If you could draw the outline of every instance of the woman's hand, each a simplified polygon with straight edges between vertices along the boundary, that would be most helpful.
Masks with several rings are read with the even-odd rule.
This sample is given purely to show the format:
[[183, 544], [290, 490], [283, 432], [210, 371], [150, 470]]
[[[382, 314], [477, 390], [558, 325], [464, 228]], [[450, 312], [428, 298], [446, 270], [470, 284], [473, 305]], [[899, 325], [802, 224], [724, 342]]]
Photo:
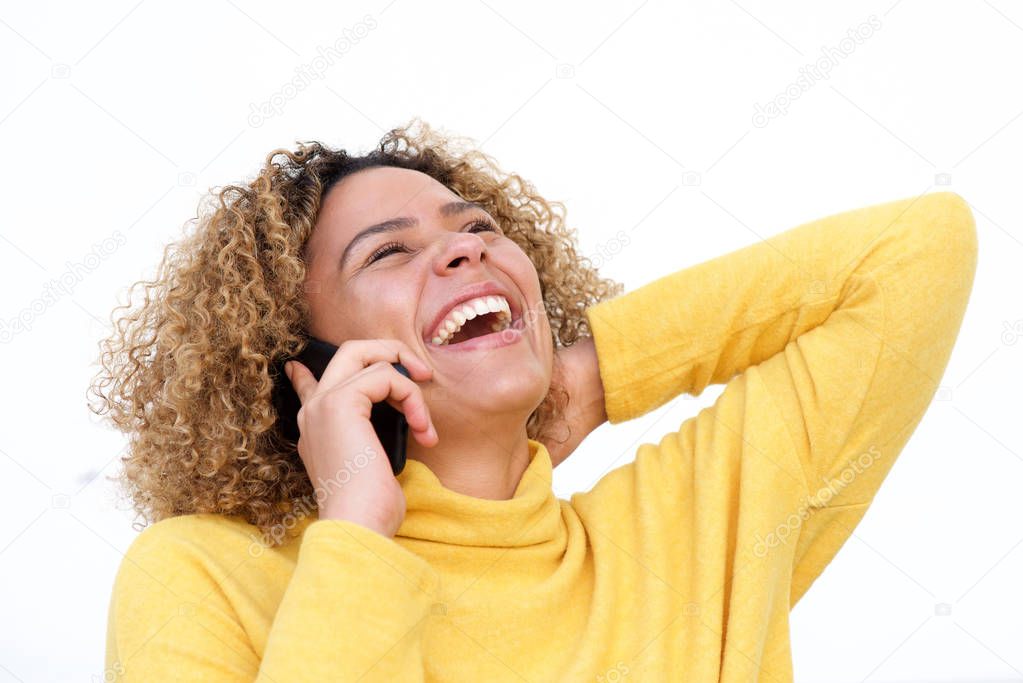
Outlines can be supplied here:
[[[389, 538], [394, 536], [404, 519], [406, 500], [370, 419], [373, 404], [384, 400], [403, 413], [416, 440], [428, 447], [436, 445], [438, 438], [420, 388], [413, 380], [424, 381], [432, 377], [432, 369], [404, 343], [393, 339], [366, 339], [345, 341], [332, 358], [318, 382], [309, 369], [296, 360], [288, 361], [285, 370], [302, 404], [297, 416], [300, 434], [298, 450], [314, 488], [324, 490], [326, 495], [317, 494], [321, 519], [347, 519], [374, 530]], [[408, 369], [411, 379], [401, 374], [392, 365], [398, 361]]]
[[554, 467], [566, 459], [589, 434], [607, 421], [603, 387], [599, 373], [596, 350], [593, 337], [581, 337], [574, 345], [556, 349], [555, 374], [551, 381], [559, 382], [566, 388], [569, 398], [563, 421], [554, 427], [552, 437], [544, 440]]

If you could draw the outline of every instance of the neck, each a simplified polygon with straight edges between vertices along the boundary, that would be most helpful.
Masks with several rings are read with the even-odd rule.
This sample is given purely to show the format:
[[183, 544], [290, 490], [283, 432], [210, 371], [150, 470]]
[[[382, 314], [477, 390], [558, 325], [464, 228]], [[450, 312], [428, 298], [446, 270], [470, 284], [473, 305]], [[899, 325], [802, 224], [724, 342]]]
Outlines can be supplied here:
[[456, 426], [447, 424], [435, 423], [439, 439], [433, 448], [425, 448], [410, 435], [408, 442], [408, 458], [418, 460], [427, 466], [447, 489], [472, 497], [494, 500], [507, 500], [512, 498], [529, 463], [529, 450], [525, 425], [521, 420], [516, 424], [503, 425], [487, 421], [485, 429], [479, 429], [475, 420], [464, 420]]

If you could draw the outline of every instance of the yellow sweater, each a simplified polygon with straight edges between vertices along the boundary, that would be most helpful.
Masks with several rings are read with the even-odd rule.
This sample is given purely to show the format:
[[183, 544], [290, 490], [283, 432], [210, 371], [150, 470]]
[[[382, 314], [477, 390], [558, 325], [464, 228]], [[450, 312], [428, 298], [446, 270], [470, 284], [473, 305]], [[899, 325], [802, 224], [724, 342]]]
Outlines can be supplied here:
[[399, 479], [407, 500], [407, 516], [394, 540], [351, 522], [306, 518], [297, 525], [303, 536], [276, 549], [263, 546], [257, 529], [238, 518], [204, 514], [168, 518], [145, 529], [128, 549], [112, 587], [105, 680], [299, 683], [307, 681], [792, 681], [788, 614], [854, 530], [936, 392], [963, 318], [977, 264], [977, 236], [970, 208], [958, 194], [940, 192], [834, 214], [667, 276], [588, 309], [610, 423], [616, 424], [642, 415], [684, 392], [698, 396], [709, 383], [727, 383], [718, 400], [653, 443], [639, 445], [634, 461], [609, 472], [590, 490], [561, 500], [553, 495], [551, 458], [545, 446], [530, 439], [531, 461], [511, 500], [484, 500], [447, 490], [425, 464], [411, 459]]

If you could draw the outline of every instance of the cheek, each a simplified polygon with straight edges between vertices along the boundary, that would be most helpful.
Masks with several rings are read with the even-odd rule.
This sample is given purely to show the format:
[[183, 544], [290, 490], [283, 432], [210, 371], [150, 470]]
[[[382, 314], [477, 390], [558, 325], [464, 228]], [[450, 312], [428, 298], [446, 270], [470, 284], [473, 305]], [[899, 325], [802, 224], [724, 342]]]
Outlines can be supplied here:
[[525, 299], [535, 306], [539, 306], [542, 299], [542, 292], [539, 275], [528, 255], [516, 246], [511, 251], [508, 257], [506, 271], [511, 277]]
[[414, 327], [421, 294], [409, 284], [410, 280], [397, 277], [378, 277], [351, 291], [346, 298], [349, 303], [349, 309], [354, 319], [351, 327], [360, 331], [364, 338], [404, 338], [409, 328]]

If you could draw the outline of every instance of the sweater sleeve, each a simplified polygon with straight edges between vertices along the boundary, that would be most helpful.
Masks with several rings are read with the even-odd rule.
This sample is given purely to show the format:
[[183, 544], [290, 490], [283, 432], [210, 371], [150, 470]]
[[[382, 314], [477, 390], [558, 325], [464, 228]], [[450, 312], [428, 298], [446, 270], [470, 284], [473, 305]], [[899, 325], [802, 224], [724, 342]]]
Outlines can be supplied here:
[[[180, 526], [153, 525], [137, 537], [125, 555], [114, 584], [109, 616], [105, 679], [129, 683], [185, 680], [209, 683], [291, 682], [336, 680], [387, 681], [422, 681], [424, 676], [421, 645], [422, 623], [433, 604], [440, 577], [425, 560], [378, 533], [353, 522], [317, 519], [305, 530], [292, 575], [279, 605], [260, 658], [223, 588], [236, 564], [223, 562], [223, 548], [210, 554], [193, 538], [185, 537]], [[251, 557], [235, 558], [238, 562], [253, 561]]]
[[[683, 392], [698, 396], [710, 383], [728, 383], [713, 407], [700, 414], [701, 443], [755, 451], [756, 444], [743, 443], [742, 426], [784, 424], [784, 451], [807, 502], [807, 518], [800, 524], [794, 551], [791, 604], [797, 601], [851, 533], [934, 396], [961, 325], [977, 263], [977, 234], [969, 205], [955, 192], [938, 192], [848, 211], [805, 223], [757, 243], [663, 277], [633, 291], [588, 308], [586, 314], [594, 337], [609, 423], [618, 423], [643, 415]], [[696, 417], [678, 433], [687, 444], [695, 443]]]

